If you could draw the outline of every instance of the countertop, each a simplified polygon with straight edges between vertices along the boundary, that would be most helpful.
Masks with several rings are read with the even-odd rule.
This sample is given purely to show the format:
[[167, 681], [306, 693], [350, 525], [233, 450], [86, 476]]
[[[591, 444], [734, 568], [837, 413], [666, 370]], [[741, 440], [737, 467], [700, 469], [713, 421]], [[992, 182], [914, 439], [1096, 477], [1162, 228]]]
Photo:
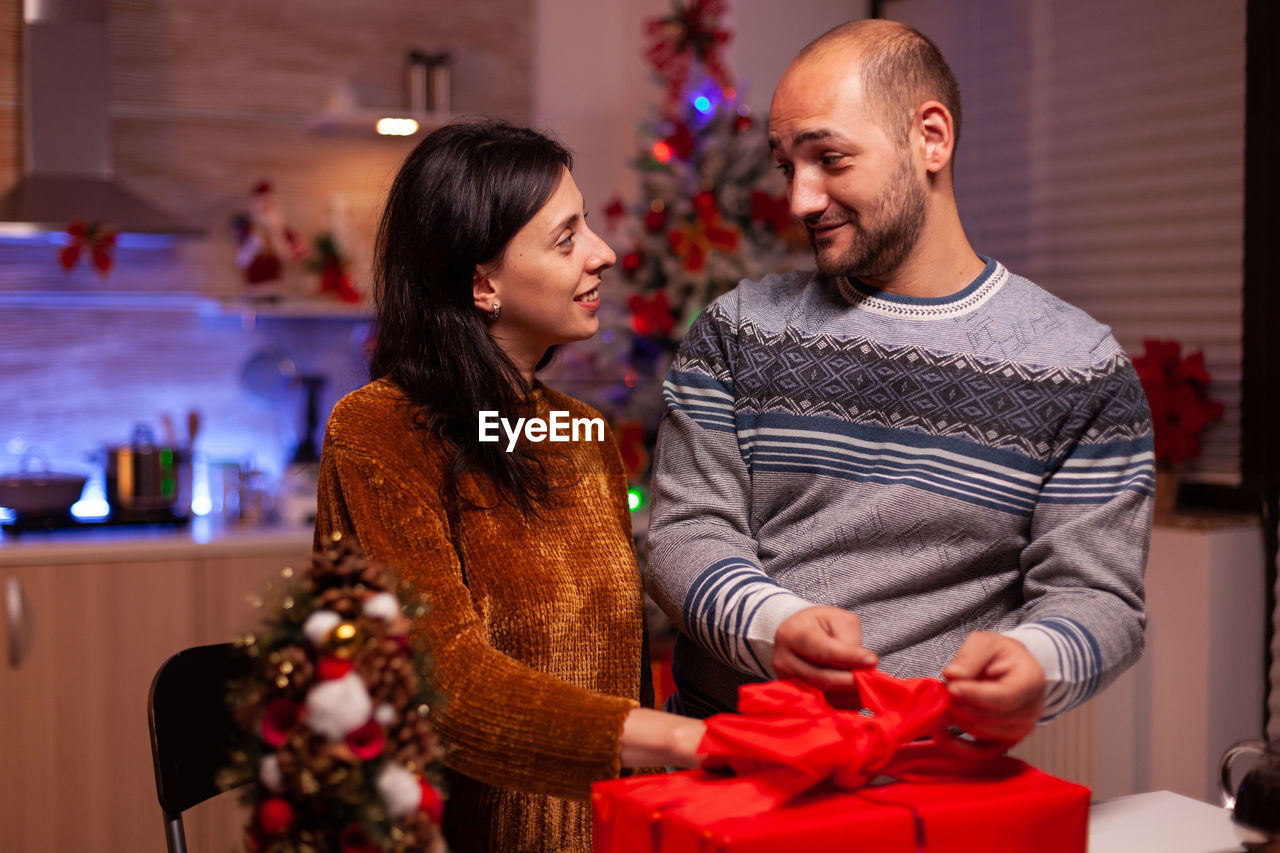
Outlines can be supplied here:
[[121, 562], [140, 559], [173, 559], [278, 554], [292, 558], [303, 558], [311, 552], [312, 531], [310, 527], [276, 526], [223, 526], [198, 516], [185, 530], [157, 528], [110, 528], [30, 533], [15, 536], [7, 534], [0, 538], [0, 567], [93, 562]]
[[1094, 804], [1090, 810], [1089, 853], [1235, 853], [1243, 850], [1226, 809], [1167, 791], [1159, 791], [1120, 797]]

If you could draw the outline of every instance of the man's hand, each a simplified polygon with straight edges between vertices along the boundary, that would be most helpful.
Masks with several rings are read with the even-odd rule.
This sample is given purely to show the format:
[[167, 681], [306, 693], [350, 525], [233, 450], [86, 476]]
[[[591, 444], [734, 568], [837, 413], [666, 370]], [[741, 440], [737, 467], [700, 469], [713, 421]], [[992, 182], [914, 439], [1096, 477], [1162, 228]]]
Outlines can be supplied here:
[[822, 690], [848, 690], [854, 686], [851, 669], [873, 667], [877, 662], [877, 655], [862, 646], [860, 620], [854, 613], [839, 608], [819, 605], [801, 610], [784, 621], [777, 629], [774, 642], [773, 668], [779, 678], [796, 678]]
[[969, 634], [953, 659], [942, 671], [951, 696], [951, 717], [956, 725], [979, 740], [991, 740], [1015, 743], [1030, 734], [1042, 713], [1046, 682], [1042, 667], [1021, 642], [1000, 634], [980, 631]]

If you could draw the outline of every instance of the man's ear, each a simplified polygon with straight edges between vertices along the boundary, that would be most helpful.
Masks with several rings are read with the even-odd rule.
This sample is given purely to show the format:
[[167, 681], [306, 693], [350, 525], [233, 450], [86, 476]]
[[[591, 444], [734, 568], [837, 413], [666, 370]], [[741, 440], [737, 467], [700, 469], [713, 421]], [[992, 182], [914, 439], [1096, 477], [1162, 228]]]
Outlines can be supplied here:
[[491, 313], [495, 304], [499, 303], [498, 292], [493, 279], [493, 271], [477, 266], [473, 278], [473, 300], [476, 308], [485, 313]]
[[916, 110], [913, 123], [913, 130], [919, 134], [918, 140], [925, 170], [931, 174], [941, 173], [951, 161], [955, 145], [954, 120], [948, 109], [940, 101], [932, 100], [922, 103]]

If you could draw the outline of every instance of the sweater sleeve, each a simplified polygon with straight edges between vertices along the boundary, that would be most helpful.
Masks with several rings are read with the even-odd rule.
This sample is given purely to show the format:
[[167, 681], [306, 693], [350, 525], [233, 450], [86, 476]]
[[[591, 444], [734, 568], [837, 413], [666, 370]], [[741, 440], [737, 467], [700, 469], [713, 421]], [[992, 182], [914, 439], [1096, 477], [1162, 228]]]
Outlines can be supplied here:
[[728, 666], [753, 675], [771, 678], [774, 638], [778, 625], [811, 603], [775, 583], [761, 568], [751, 523], [750, 437], [735, 418], [733, 372], [733, 317], [737, 294], [735, 290], [707, 308], [688, 332], [663, 386], [665, 409], [656, 448], [653, 512], [649, 529], [645, 581], [647, 591], [671, 619], [690, 638]]
[[1005, 633], [1022, 641], [1043, 666], [1047, 680], [1044, 719], [1050, 719], [1086, 701], [1113, 680], [1140, 656], [1144, 642], [1145, 610], [1143, 577], [1149, 545], [1154, 477], [1151, 420], [1143, 391], [1131, 363], [1118, 351], [1092, 380], [1088, 393], [1060, 437], [1055, 462], [1045, 480], [1031, 522], [1030, 541], [1021, 555], [1025, 604], [1019, 625]]
[[445, 762], [456, 771], [491, 785], [573, 799], [587, 799], [592, 781], [618, 776], [621, 732], [627, 714], [637, 704], [627, 699], [591, 692], [525, 666], [490, 645], [463, 578], [462, 567], [450, 536], [448, 518], [433, 482], [410, 483], [392, 465], [334, 439], [332, 418], [321, 463], [317, 536], [335, 531], [355, 535], [370, 556], [395, 568], [427, 596], [431, 610], [413, 629], [433, 661], [427, 679], [444, 700], [432, 709], [432, 722], [451, 748]]

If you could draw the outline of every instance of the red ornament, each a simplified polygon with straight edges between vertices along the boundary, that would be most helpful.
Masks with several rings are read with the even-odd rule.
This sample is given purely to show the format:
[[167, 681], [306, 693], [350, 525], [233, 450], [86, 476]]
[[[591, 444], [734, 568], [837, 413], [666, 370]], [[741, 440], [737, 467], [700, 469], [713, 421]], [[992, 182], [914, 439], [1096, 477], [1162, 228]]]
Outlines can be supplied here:
[[277, 698], [268, 704], [264, 712], [261, 723], [261, 735], [263, 740], [272, 747], [279, 747], [286, 741], [289, 735], [299, 722], [301, 714], [301, 705], [289, 699], [283, 698]]
[[317, 676], [319, 680], [333, 680], [341, 678], [351, 671], [353, 665], [350, 660], [328, 655], [321, 657], [317, 664]]
[[644, 259], [642, 254], [638, 251], [632, 251], [623, 256], [621, 263], [621, 267], [624, 273], [629, 277], [634, 275], [641, 267]]
[[385, 743], [385, 737], [381, 726], [371, 718], [365, 725], [349, 733], [346, 738], [346, 743], [356, 757], [363, 761], [371, 760], [382, 754]]
[[735, 131], [740, 132], [751, 129], [753, 125], [753, 120], [747, 115], [743, 115], [739, 114], [735, 119], [733, 127]]
[[663, 140], [673, 154], [681, 160], [688, 160], [692, 155], [696, 146], [696, 142], [688, 126], [682, 123], [678, 123], [675, 132]]
[[645, 216], [645, 226], [648, 231], [652, 233], [656, 233], [660, 231], [665, 227], [667, 220], [667, 215], [665, 209], [655, 210], [651, 209]]
[[378, 849], [366, 831], [358, 824], [348, 824], [344, 830], [339, 840], [340, 848], [340, 853], [378, 853]]
[[633, 294], [628, 301], [628, 305], [633, 314], [632, 325], [637, 334], [650, 337], [668, 335], [674, 326], [674, 319], [671, 313], [669, 303], [665, 292], [660, 290], [647, 299], [642, 294]]
[[614, 196], [603, 210], [609, 227], [613, 227], [617, 220], [623, 218], [626, 214], [626, 209], [621, 200], [618, 196]]
[[422, 795], [420, 810], [427, 813], [433, 824], [438, 826], [443, 819], [444, 803], [438, 791], [426, 779], [421, 779]]
[[257, 825], [266, 836], [279, 836], [287, 833], [293, 823], [294, 813], [292, 808], [288, 801], [280, 797], [273, 797], [260, 802], [257, 813]]
[[778, 234], [782, 234], [791, 224], [791, 217], [789, 204], [785, 194], [773, 197], [759, 190], [753, 190], [750, 199], [750, 217], [753, 222], [766, 224]]

